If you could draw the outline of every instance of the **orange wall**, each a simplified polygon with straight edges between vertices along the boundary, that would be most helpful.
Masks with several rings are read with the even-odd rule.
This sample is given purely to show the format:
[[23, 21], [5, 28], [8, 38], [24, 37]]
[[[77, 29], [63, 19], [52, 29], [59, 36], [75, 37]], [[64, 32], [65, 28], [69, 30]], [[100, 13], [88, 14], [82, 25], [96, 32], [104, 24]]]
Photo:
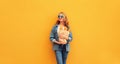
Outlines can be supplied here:
[[108, 0], [75, 0], [77, 1], [69, 0], [32, 0], [1, 0], [0, 3], [0, 64], [56, 64], [54, 52], [53, 52], [51, 43], [49, 39], [49, 35], [52, 27], [56, 21], [57, 15], [60, 11], [64, 11], [68, 17], [70, 22], [71, 29], [73, 33], [73, 40], [71, 43], [71, 50], [68, 57], [67, 63], [70, 64], [120, 64], [120, 1], [118, 0], [112, 0], [114, 1]]

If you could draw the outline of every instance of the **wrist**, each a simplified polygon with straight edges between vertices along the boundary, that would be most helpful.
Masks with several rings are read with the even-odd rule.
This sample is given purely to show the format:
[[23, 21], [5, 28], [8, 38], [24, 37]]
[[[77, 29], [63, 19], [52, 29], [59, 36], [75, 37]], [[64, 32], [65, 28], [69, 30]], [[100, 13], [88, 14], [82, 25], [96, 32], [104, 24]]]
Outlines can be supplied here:
[[58, 43], [58, 41], [55, 41], [55, 43]]

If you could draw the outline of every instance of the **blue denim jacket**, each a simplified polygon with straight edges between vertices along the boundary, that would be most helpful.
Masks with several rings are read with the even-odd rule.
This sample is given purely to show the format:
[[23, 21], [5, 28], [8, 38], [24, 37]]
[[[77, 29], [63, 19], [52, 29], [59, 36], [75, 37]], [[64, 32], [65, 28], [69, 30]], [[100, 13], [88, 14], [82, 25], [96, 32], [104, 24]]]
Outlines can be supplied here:
[[[54, 42], [55, 40], [58, 41], [58, 35], [57, 31], [58, 27], [58, 24], [57, 24], [54, 26], [53, 27], [50, 34], [50, 40], [53, 44], [53, 50], [62, 50], [61, 46], [60, 48], [61, 45]], [[66, 51], [70, 51], [70, 44], [69, 44], [72, 40], [73, 39], [72, 34], [72, 32], [70, 30], [68, 41], [67, 39], [67, 44], [65, 44]], [[69, 28], [69, 27], [68, 26], [68, 28]]]

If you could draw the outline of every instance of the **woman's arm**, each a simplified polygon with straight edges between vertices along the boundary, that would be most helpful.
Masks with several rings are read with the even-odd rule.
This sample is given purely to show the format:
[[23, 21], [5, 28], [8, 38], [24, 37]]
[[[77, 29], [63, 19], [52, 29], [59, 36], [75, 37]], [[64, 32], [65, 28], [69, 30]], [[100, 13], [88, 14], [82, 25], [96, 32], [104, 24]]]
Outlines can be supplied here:
[[55, 27], [53, 27], [50, 34], [50, 41], [53, 43], [56, 41], [54, 33], [55, 29], [54, 31]]
[[67, 41], [70, 42], [73, 40], [72, 32], [70, 31]]
[[54, 35], [55, 29], [55, 27], [53, 27], [50, 34], [50, 41], [53, 43], [62, 44], [56, 40], [55, 37], [55, 33]]

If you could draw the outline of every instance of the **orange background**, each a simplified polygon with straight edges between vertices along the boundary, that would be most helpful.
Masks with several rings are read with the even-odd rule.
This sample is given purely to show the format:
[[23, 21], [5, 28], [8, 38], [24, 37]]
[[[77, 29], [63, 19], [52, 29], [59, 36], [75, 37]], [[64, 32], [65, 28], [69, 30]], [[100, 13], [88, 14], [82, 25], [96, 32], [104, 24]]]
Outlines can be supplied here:
[[73, 35], [73, 40], [70, 45], [71, 45], [71, 49], [69, 54], [68, 57], [67, 63], [70, 64], [120, 64], [120, 1], [118, 0], [73, 0], [24, 0], [1, 0], [0, 3], [0, 64], [56, 64], [56, 61], [54, 52], [53, 52], [51, 43], [49, 39], [50, 32], [52, 27], [55, 23], [57, 18], [57, 14], [61, 11], [65, 12], [68, 17]]

